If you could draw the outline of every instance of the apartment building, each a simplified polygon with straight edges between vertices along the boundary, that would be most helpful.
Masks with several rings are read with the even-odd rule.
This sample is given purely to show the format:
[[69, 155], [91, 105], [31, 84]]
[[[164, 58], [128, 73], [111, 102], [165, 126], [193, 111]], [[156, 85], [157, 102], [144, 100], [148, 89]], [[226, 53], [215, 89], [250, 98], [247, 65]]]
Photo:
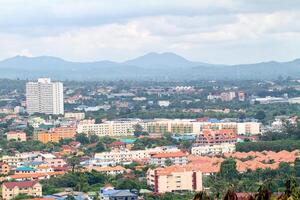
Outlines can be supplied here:
[[241, 123], [237, 123], [237, 134], [240, 135], [257, 135], [261, 134], [261, 123], [255, 122], [245, 122]]
[[7, 133], [7, 138], [8, 142], [10, 140], [20, 141], [21, 142], [26, 141], [26, 134], [25, 132], [17, 131], [11, 131]]
[[202, 185], [202, 173], [200, 169], [196, 166], [185, 165], [181, 166], [175, 165], [170, 167], [151, 169], [147, 170], [147, 184], [154, 188], [154, 193], [161, 193], [181, 191], [202, 191], [203, 186]]
[[134, 131], [134, 126], [138, 124], [142, 126], [143, 128], [145, 127], [145, 123], [140, 120], [127, 120], [125, 121], [108, 121], [100, 124], [88, 123], [79, 124], [77, 128], [77, 133], [95, 134], [99, 136], [128, 136], [133, 135]]
[[2, 188], [2, 196], [3, 200], [9, 200], [13, 199], [20, 194], [25, 194], [29, 196], [34, 196], [41, 197], [42, 195], [42, 185], [37, 181], [25, 181], [21, 182], [7, 182], [3, 183]]
[[62, 139], [74, 138], [76, 134], [76, 127], [55, 127], [57, 128], [52, 128], [49, 132], [41, 131], [43, 132], [38, 132], [35, 137], [38, 140], [45, 144], [49, 142], [57, 143]]
[[110, 152], [106, 152], [98, 153], [95, 154], [95, 159], [99, 160], [103, 163], [107, 163], [111, 162], [116, 163], [123, 163], [137, 161], [141, 160], [148, 159], [150, 158], [152, 154], [160, 153], [165, 152], [177, 152], [180, 150], [175, 147], [155, 147], [157, 148], [153, 148], [144, 150], [130, 150], [126, 149], [122, 150], [114, 150]]
[[59, 115], [64, 113], [63, 89], [63, 84], [60, 82], [51, 82], [51, 78], [41, 78], [36, 82], [28, 82], [26, 85], [26, 109], [29, 114], [39, 113]]
[[202, 134], [197, 135], [196, 138], [194, 145], [195, 146], [204, 146], [222, 144], [224, 143], [235, 144], [237, 140], [237, 136], [234, 130], [230, 129], [215, 130], [211, 130], [210, 129], [206, 130], [203, 130]]
[[199, 121], [188, 119], [156, 119], [154, 120], [135, 120], [113, 121], [107, 121], [100, 124], [96, 124], [92, 122], [86, 123], [80, 123], [77, 128], [77, 133], [95, 134], [99, 136], [124, 136], [133, 135], [134, 131], [134, 126], [137, 124], [141, 125], [146, 132], [151, 133], [156, 133], [163, 134], [167, 133], [186, 134], [190, 133], [201, 134], [205, 129], [220, 130], [227, 129], [234, 130], [238, 134], [251, 134], [255, 135], [260, 133], [260, 123], [254, 122], [245, 122], [241, 123], [233, 122], [207, 121]]
[[28, 162], [32, 159], [29, 155], [25, 154], [17, 154], [14, 156], [10, 156], [6, 155], [2, 157], [2, 162], [6, 163], [7, 164], [11, 167], [13, 168], [22, 166], [23, 164]]
[[180, 151], [176, 151], [178, 152], [168, 152], [158, 153], [151, 155], [150, 159], [149, 160], [149, 164], [152, 165], [163, 166], [167, 166], [169, 161], [171, 165], [186, 165], [188, 162], [188, 154]]
[[191, 152], [194, 155], [203, 155], [214, 154], [214, 155], [218, 154], [231, 153], [235, 152], [236, 149], [235, 144], [223, 143], [221, 144], [208, 145], [202, 146], [196, 146], [192, 147]]
[[65, 113], [64, 117], [69, 119], [82, 120], [85, 118], [85, 113], [81, 112], [67, 112], [69, 113]]

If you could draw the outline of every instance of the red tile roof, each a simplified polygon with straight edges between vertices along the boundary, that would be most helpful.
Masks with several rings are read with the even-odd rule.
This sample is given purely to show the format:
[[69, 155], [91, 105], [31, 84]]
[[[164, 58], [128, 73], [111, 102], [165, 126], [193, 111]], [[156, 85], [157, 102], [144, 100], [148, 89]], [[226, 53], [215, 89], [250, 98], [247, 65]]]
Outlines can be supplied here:
[[23, 188], [32, 187], [38, 183], [38, 181], [24, 181], [22, 182], [6, 182], [2, 184], [7, 188], [12, 189], [15, 187]]

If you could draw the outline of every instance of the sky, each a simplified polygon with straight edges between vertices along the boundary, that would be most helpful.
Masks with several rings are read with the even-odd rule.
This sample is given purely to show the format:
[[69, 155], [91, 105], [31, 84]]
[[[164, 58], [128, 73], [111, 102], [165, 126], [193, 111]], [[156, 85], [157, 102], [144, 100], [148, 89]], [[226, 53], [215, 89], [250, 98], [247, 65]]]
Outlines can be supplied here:
[[212, 63], [234, 64], [245, 63], [253, 63], [273, 60], [280, 61], [289, 61], [300, 57], [300, 0], [0, 0], [0, 60], [18, 55], [31, 56], [54, 56], [74, 61], [85, 61], [108, 60], [121, 62], [151, 52], [173, 52], [191, 60]]

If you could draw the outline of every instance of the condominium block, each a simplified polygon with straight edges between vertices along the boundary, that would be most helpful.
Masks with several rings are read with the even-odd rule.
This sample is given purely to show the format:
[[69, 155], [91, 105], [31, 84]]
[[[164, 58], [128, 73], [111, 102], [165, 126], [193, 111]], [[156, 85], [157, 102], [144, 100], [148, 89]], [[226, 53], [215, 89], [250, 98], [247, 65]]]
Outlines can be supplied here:
[[59, 115], [64, 114], [63, 91], [63, 84], [60, 82], [51, 82], [51, 78], [41, 78], [36, 82], [28, 82], [26, 85], [26, 109], [29, 114], [39, 113]]

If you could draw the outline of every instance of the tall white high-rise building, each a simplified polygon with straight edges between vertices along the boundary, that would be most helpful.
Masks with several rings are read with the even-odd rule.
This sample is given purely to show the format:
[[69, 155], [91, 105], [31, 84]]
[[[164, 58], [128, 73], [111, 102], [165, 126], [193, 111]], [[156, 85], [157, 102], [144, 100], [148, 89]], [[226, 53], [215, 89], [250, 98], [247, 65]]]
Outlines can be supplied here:
[[28, 82], [26, 85], [26, 102], [27, 112], [30, 114], [36, 113], [53, 114], [55, 115], [64, 114], [64, 110], [63, 89], [63, 84], [60, 82], [51, 82], [51, 78], [39, 78], [37, 82]]

